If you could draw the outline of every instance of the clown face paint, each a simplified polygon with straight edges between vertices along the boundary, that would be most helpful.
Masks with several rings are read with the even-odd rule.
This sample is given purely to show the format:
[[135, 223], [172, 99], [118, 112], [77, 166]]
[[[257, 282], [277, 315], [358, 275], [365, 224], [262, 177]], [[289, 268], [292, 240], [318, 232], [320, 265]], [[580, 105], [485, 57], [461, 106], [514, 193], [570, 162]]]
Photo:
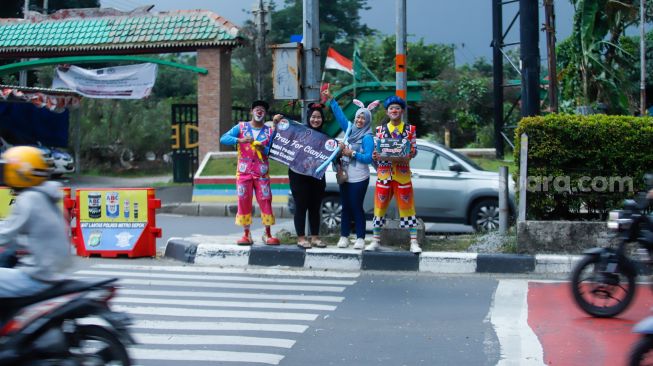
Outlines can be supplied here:
[[400, 120], [403, 113], [403, 109], [397, 104], [393, 104], [388, 107], [387, 112], [388, 117], [393, 121], [395, 121]]
[[258, 106], [253, 109], [252, 110], [253, 117], [254, 121], [259, 122], [263, 121], [263, 118], [264, 120], [266, 110], [262, 106]]

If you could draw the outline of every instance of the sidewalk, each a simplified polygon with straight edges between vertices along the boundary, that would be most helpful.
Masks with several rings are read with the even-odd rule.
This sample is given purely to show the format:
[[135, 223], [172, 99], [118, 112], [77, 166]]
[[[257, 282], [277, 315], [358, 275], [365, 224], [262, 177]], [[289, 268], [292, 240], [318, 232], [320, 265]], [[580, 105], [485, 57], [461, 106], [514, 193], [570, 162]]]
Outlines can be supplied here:
[[[185, 238], [171, 238], [167, 243], [164, 256], [187, 263], [218, 266], [282, 266], [329, 270], [348, 270], [352, 271], [371, 270], [404, 271], [459, 274], [464, 273], [514, 273], [559, 274], [569, 273], [581, 256], [563, 255], [531, 255], [455, 252], [424, 252], [419, 255], [390, 248], [384, 248], [376, 252], [363, 252], [351, 249], [342, 249], [334, 247], [304, 250], [294, 245], [283, 245], [274, 247], [258, 244], [248, 247], [233, 245], [237, 238], [232, 236], [204, 236], [199, 235]], [[203, 203], [191, 202], [192, 192], [192, 184], [156, 187], [156, 195], [163, 203], [159, 213], [169, 213], [190, 216], [235, 216], [238, 206], [234, 203]], [[63, 182], [64, 186], [77, 187], [143, 187], [170, 182], [172, 176], [126, 178], [79, 176]], [[273, 204], [274, 215], [279, 218], [292, 218], [292, 214], [288, 211], [286, 204]]]
[[234, 244], [239, 237], [233, 236], [193, 236], [184, 238], [170, 238], [167, 243], [164, 256], [187, 263], [216, 266], [276, 266], [299, 267], [309, 269], [358, 271], [365, 270], [404, 271], [459, 274], [464, 273], [510, 273], [563, 274], [570, 273], [575, 264], [582, 257], [570, 255], [532, 255], [489, 253], [448, 252], [424, 252], [418, 255], [409, 252], [383, 246], [379, 251], [370, 252], [332, 246], [325, 248], [316, 248], [305, 250], [295, 245], [270, 246], [262, 244], [255, 244], [251, 246], [239, 246]]

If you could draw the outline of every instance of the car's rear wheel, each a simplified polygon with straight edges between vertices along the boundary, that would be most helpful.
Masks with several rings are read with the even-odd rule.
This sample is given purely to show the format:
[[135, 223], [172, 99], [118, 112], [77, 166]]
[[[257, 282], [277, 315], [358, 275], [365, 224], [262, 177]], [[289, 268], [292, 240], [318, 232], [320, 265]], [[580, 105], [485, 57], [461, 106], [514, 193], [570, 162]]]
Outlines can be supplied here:
[[499, 226], [499, 213], [498, 200], [494, 199], [485, 199], [476, 203], [470, 211], [470, 223], [477, 232], [484, 232], [497, 230]]
[[342, 207], [340, 203], [340, 198], [337, 196], [327, 196], [322, 200], [321, 209], [321, 224], [323, 233], [333, 233], [338, 231], [340, 227]]

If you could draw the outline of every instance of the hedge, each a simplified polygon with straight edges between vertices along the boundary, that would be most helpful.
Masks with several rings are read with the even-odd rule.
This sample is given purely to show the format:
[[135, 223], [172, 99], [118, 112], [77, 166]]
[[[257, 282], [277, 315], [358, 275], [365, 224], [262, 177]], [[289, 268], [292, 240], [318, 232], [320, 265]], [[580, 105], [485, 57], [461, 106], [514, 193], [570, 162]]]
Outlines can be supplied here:
[[[653, 171], [653, 118], [623, 116], [548, 114], [550, 115], [522, 118], [515, 132], [515, 162], [520, 160], [521, 135], [525, 132], [528, 136], [528, 167], [527, 220], [605, 220], [608, 210], [620, 207], [624, 198], [632, 198], [637, 192], [645, 189], [643, 174]], [[519, 185], [519, 171], [513, 176]], [[543, 177], [548, 177], [550, 183], [545, 185]]]

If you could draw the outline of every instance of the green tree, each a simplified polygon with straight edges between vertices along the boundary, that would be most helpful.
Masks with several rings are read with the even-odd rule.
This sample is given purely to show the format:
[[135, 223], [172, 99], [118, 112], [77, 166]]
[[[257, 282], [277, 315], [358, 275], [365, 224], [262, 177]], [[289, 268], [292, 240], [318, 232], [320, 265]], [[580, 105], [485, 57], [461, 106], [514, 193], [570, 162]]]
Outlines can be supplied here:
[[[353, 53], [354, 41], [373, 33], [371, 29], [360, 22], [360, 10], [367, 9], [367, 0], [335, 0], [319, 2], [321, 61], [323, 65], [327, 47], [332, 46], [348, 57]], [[256, 30], [252, 21], [247, 21], [241, 28], [241, 32], [247, 39], [245, 46], [234, 50], [232, 65], [232, 94], [235, 105], [248, 106], [251, 101], [256, 98], [256, 79], [257, 63], [255, 46]], [[291, 35], [303, 34], [302, 23], [303, 16], [301, 0], [285, 0], [282, 8], [278, 8], [274, 1], [270, 3], [271, 21], [271, 29], [266, 38], [267, 44], [275, 44], [288, 43]], [[266, 52], [261, 69], [263, 76], [263, 99], [272, 100], [272, 82], [271, 78], [272, 64], [271, 52]], [[274, 109], [294, 114], [294, 106], [286, 103], [277, 103]]]
[[451, 131], [451, 146], [462, 147], [472, 143], [476, 145], [486, 147], [492, 144], [492, 131], [487, 128], [492, 125], [492, 109], [491, 78], [482, 76], [480, 71], [468, 67], [456, 69], [448, 69], [442, 73], [429, 91], [425, 93], [424, 100], [420, 103], [421, 111], [421, 119], [427, 130], [441, 138], [446, 130]]
[[[175, 68], [159, 65], [157, 75], [157, 80], [153, 89], [151, 98], [163, 99], [166, 98], [174, 98], [179, 102], [196, 103], [197, 95], [197, 74]], [[168, 61], [190, 65], [196, 65], [196, 58], [195, 54], [167, 54], [157, 56]]]
[[[453, 66], [453, 50], [450, 45], [440, 44], [425, 44], [424, 39], [420, 39], [416, 42], [409, 42], [407, 46], [407, 51], [408, 67], [407, 71], [409, 80], [435, 80], [440, 74], [444, 70]], [[359, 44], [360, 55], [362, 60], [375, 75], [381, 80], [395, 80], [396, 37], [393, 35], [389, 36], [373, 36], [367, 37], [364, 41]]]
[[[319, 2], [320, 32], [320, 43], [322, 58], [324, 60], [327, 48], [331, 45], [344, 55], [353, 55], [355, 40], [373, 34], [373, 30], [360, 22], [360, 11], [370, 9], [367, 5], [367, 0], [332, 0]], [[272, 25], [269, 38], [271, 43], [289, 43], [290, 36], [296, 34], [302, 34], [303, 30], [302, 24], [303, 14], [301, 0], [285, 0], [283, 9], [271, 11]]]
[[[608, 113], [628, 113], [635, 108], [629, 101], [629, 96], [632, 92], [632, 86], [627, 84], [630, 70], [635, 59], [633, 44], [623, 36], [626, 28], [639, 22], [639, 0], [571, 0], [575, 10], [572, 36], [560, 43], [557, 48], [562, 101], [561, 106], [563, 110], [571, 111], [578, 105], [604, 105]], [[647, 13], [652, 14], [650, 1], [647, 5]]]

